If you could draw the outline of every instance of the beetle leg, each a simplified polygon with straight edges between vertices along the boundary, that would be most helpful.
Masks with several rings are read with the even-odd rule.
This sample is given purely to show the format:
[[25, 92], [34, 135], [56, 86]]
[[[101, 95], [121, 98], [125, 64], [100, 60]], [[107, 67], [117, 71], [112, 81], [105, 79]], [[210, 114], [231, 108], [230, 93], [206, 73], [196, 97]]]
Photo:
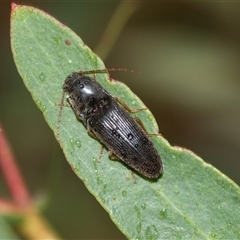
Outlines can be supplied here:
[[156, 133], [148, 133], [143, 123], [140, 118], [136, 117], [134, 117], [134, 119], [144, 131], [148, 136], [159, 136], [162, 134]]
[[[110, 158], [114, 160], [120, 160], [120, 161], [122, 160], [118, 158], [113, 152], [109, 150], [108, 153]], [[133, 171], [131, 169], [130, 173], [131, 171], [131, 177], [133, 178], [134, 182], [135, 185], [136, 183], [136, 178]]]
[[98, 139], [94, 133], [94, 131], [93, 133], [88, 125], [87, 126], [87, 131], [89, 135], [95, 139], [97, 139], [98, 141]]
[[71, 105], [69, 104], [55, 103], [55, 106], [62, 107], [71, 107]]
[[109, 77], [110, 82], [116, 82], [118, 80], [113, 79], [115, 78]]
[[136, 177], [134, 173], [134, 171], [130, 170], [130, 174], [126, 176], [126, 179], [129, 180], [133, 179], [133, 183], [136, 184], [137, 182], [136, 181]]
[[133, 171], [131, 171], [131, 174], [134, 181], [134, 184], [136, 184], [136, 178]]
[[98, 158], [98, 162], [101, 163], [102, 156], [104, 148], [104, 146], [102, 144], [101, 147], [100, 153]]
[[108, 153], [110, 158], [114, 160], [120, 160], [113, 152], [109, 150]]
[[[117, 102], [118, 101], [128, 112], [132, 113], [136, 113], [140, 111], [143, 111], [149, 109], [146, 107], [142, 108], [133, 110], [128, 107], [121, 99], [117, 98], [115, 98]], [[134, 118], [135, 120], [145, 132], [148, 136], [161, 136], [161, 134], [159, 133], [148, 133], [144, 125], [140, 119], [141, 118], [135, 117]]]
[[136, 112], [147, 110], [147, 107], [136, 109], [134, 109], [134, 110], [128, 107], [121, 99], [117, 98], [114, 99], [121, 104], [129, 113], [138, 113]]
[[[97, 140], [99, 140], [94, 133], [95, 132], [92, 132], [88, 124], [87, 126], [87, 131], [90, 136]], [[101, 161], [104, 148], [104, 146], [105, 145], [101, 144], [101, 148], [100, 153], [98, 159], [99, 164]]]

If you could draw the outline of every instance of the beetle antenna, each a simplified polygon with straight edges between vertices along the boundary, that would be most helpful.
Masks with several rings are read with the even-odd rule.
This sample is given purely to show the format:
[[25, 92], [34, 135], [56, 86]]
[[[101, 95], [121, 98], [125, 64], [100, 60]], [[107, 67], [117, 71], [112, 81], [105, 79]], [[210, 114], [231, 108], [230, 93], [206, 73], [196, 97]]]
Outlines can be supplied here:
[[57, 137], [57, 140], [60, 141], [60, 124], [62, 115], [63, 103], [65, 94], [64, 90], [62, 93], [61, 103], [60, 101], [59, 108], [60, 106], [57, 122], [57, 135], [56, 133]]
[[140, 71], [132, 69], [124, 68], [107, 68], [108, 71], [122, 71], [127, 72], [138, 73], [142, 73]]
[[140, 71], [136, 70], [129, 69], [125, 68], [108, 68], [104, 69], [100, 69], [90, 70], [85, 70], [81, 71], [83, 70], [78, 71], [78, 73], [88, 74], [99, 73], [108, 73], [110, 71], [120, 71], [118, 72], [122, 71], [127, 72], [137, 73], [141, 73]]

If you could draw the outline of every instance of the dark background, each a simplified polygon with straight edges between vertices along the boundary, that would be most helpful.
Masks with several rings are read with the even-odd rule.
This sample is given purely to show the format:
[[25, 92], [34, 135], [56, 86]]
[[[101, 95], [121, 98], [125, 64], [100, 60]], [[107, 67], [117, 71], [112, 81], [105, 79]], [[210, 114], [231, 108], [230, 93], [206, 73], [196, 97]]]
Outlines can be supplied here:
[[[139, 9], [132, 15], [105, 62], [107, 67], [125, 67], [132, 69], [140, 70], [143, 74], [121, 73], [112, 73], [113, 77], [126, 83], [143, 101], [150, 108], [157, 120], [160, 131], [171, 144], [181, 146], [191, 150], [239, 184], [240, 180], [240, 149], [239, 145], [240, 137], [240, 67], [240, 3], [220, 2], [201, 2], [139, 2]], [[46, 201], [44, 213], [53, 226], [64, 239], [96, 238], [109, 239], [125, 238], [111, 221], [108, 215], [86, 189], [84, 185], [74, 174], [65, 160], [51, 130], [47, 126], [41, 113], [35, 105], [16, 70], [11, 53], [9, 32], [10, 24], [10, 2], [0, 2], [0, 121], [10, 142], [20, 168], [32, 194], [39, 203]], [[17, 4], [30, 5], [44, 10], [75, 31], [93, 51], [110, 19], [120, 2], [104, 2], [98, 1], [80, 2], [52, 2], [16, 1]], [[1, 176], [0, 195], [8, 195]]]

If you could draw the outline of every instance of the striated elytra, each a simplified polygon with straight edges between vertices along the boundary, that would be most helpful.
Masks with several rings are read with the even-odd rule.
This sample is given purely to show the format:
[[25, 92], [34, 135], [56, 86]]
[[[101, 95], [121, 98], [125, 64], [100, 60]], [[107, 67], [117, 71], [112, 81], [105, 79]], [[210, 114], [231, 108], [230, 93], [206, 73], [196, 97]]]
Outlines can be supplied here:
[[159, 177], [163, 170], [163, 165], [160, 157], [157, 151], [145, 132], [139, 124], [134, 119], [128, 111], [105, 89], [94, 79], [81, 72], [74, 72], [67, 77], [63, 86], [63, 90], [68, 96], [68, 100], [76, 115], [84, 124], [91, 135], [92, 135], [108, 148], [110, 155], [114, 155], [136, 171], [145, 176], [152, 179]]

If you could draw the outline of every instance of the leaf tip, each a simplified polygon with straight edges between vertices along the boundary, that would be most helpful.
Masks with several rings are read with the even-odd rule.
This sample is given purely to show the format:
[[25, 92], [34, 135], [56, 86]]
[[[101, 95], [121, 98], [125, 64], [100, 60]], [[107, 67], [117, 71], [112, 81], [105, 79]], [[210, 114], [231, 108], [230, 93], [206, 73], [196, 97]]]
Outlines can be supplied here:
[[15, 15], [16, 8], [17, 8], [20, 6], [16, 4], [17, 3], [11, 2], [11, 13], [10, 17], [11, 15], [11, 20], [12, 20], [14, 15]]
[[11, 5], [12, 12], [18, 5], [16, 3], [12, 2]]

